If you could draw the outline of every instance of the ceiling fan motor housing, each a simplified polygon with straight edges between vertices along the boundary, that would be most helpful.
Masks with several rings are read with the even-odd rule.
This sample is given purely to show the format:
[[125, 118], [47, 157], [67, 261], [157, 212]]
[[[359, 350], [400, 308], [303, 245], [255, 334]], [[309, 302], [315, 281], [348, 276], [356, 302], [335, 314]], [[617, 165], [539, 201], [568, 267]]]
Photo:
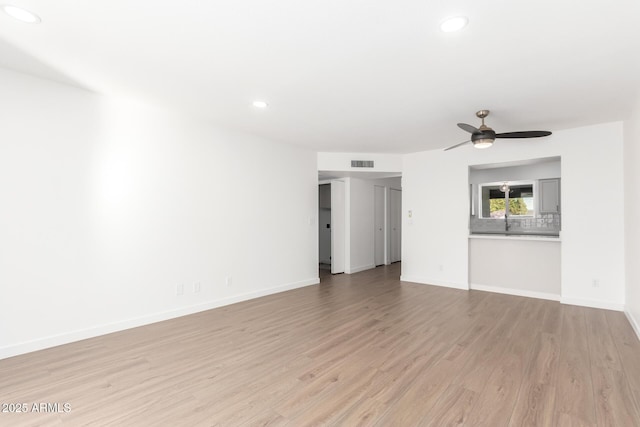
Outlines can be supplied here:
[[488, 130], [481, 130], [477, 132], [474, 132], [471, 136], [471, 141], [475, 143], [475, 141], [488, 139], [495, 140], [496, 136], [496, 132], [490, 129], [486, 129]]

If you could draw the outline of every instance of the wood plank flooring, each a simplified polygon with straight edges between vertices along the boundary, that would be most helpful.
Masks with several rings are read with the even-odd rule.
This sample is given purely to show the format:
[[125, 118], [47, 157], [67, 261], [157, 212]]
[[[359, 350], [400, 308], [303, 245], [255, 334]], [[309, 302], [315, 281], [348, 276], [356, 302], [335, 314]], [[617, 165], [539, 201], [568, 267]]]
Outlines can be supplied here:
[[70, 403], [71, 412], [0, 413], [0, 425], [22, 426], [49, 425], [204, 426], [296, 426], [315, 425], [382, 426], [442, 426], [446, 425], [495, 426], [640, 426], [640, 343], [622, 313], [562, 305], [554, 302], [475, 291], [464, 291], [399, 282], [399, 263], [352, 275], [323, 276], [321, 284], [0, 361], [0, 403], [47, 403]]

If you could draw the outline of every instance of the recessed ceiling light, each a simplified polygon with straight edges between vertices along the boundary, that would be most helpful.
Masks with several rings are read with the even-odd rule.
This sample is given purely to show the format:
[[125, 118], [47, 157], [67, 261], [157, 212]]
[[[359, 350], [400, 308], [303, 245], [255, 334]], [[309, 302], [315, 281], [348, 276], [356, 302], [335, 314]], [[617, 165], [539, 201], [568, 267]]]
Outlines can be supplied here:
[[257, 100], [252, 103], [252, 104], [255, 108], [264, 109], [268, 107], [268, 106], [267, 102], [259, 100]]
[[10, 5], [2, 5], [2, 8], [6, 14], [22, 22], [27, 23], [40, 23], [41, 21], [39, 16], [25, 9], [16, 6]]
[[452, 17], [445, 20], [441, 23], [440, 27], [443, 32], [453, 32], [458, 31], [465, 27], [468, 22], [468, 18], [463, 16], [459, 16], [455, 17]]

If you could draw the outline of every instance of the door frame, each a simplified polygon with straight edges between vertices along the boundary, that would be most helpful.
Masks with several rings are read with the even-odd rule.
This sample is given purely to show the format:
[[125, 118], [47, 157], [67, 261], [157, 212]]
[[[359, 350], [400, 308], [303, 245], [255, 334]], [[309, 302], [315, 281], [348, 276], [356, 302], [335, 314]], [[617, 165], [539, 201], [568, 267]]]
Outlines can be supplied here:
[[[386, 265], [388, 257], [387, 250], [387, 214], [386, 210], [387, 200], [386, 192], [387, 187], [384, 186], [374, 185], [374, 266]], [[379, 209], [378, 205], [379, 200], [382, 204]], [[381, 251], [380, 258], [378, 258], [378, 251]], [[379, 224], [383, 228], [379, 231]], [[381, 230], [381, 236], [379, 233]], [[381, 241], [378, 240], [381, 237]]]
[[[401, 249], [402, 247], [402, 189], [394, 188], [390, 187], [389, 190], [389, 241], [388, 249], [389, 249], [388, 263], [399, 262], [402, 258], [402, 253]], [[398, 191], [400, 199], [399, 201], [399, 205], [397, 210], [398, 214], [398, 250], [398, 260], [394, 259], [393, 246], [393, 227], [394, 211], [393, 213], [394, 205], [391, 191]]]
[[333, 274], [344, 273], [346, 270], [346, 186], [344, 181], [340, 180], [331, 180], [331, 272]]

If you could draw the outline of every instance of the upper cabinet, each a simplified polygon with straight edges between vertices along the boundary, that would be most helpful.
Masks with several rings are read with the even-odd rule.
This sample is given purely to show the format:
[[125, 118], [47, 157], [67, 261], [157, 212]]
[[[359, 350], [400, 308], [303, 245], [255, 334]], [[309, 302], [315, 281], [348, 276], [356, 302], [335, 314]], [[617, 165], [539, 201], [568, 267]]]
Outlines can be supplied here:
[[540, 199], [539, 211], [541, 214], [548, 213], [560, 213], [560, 178], [554, 179], [543, 179], [539, 181], [539, 191]]

